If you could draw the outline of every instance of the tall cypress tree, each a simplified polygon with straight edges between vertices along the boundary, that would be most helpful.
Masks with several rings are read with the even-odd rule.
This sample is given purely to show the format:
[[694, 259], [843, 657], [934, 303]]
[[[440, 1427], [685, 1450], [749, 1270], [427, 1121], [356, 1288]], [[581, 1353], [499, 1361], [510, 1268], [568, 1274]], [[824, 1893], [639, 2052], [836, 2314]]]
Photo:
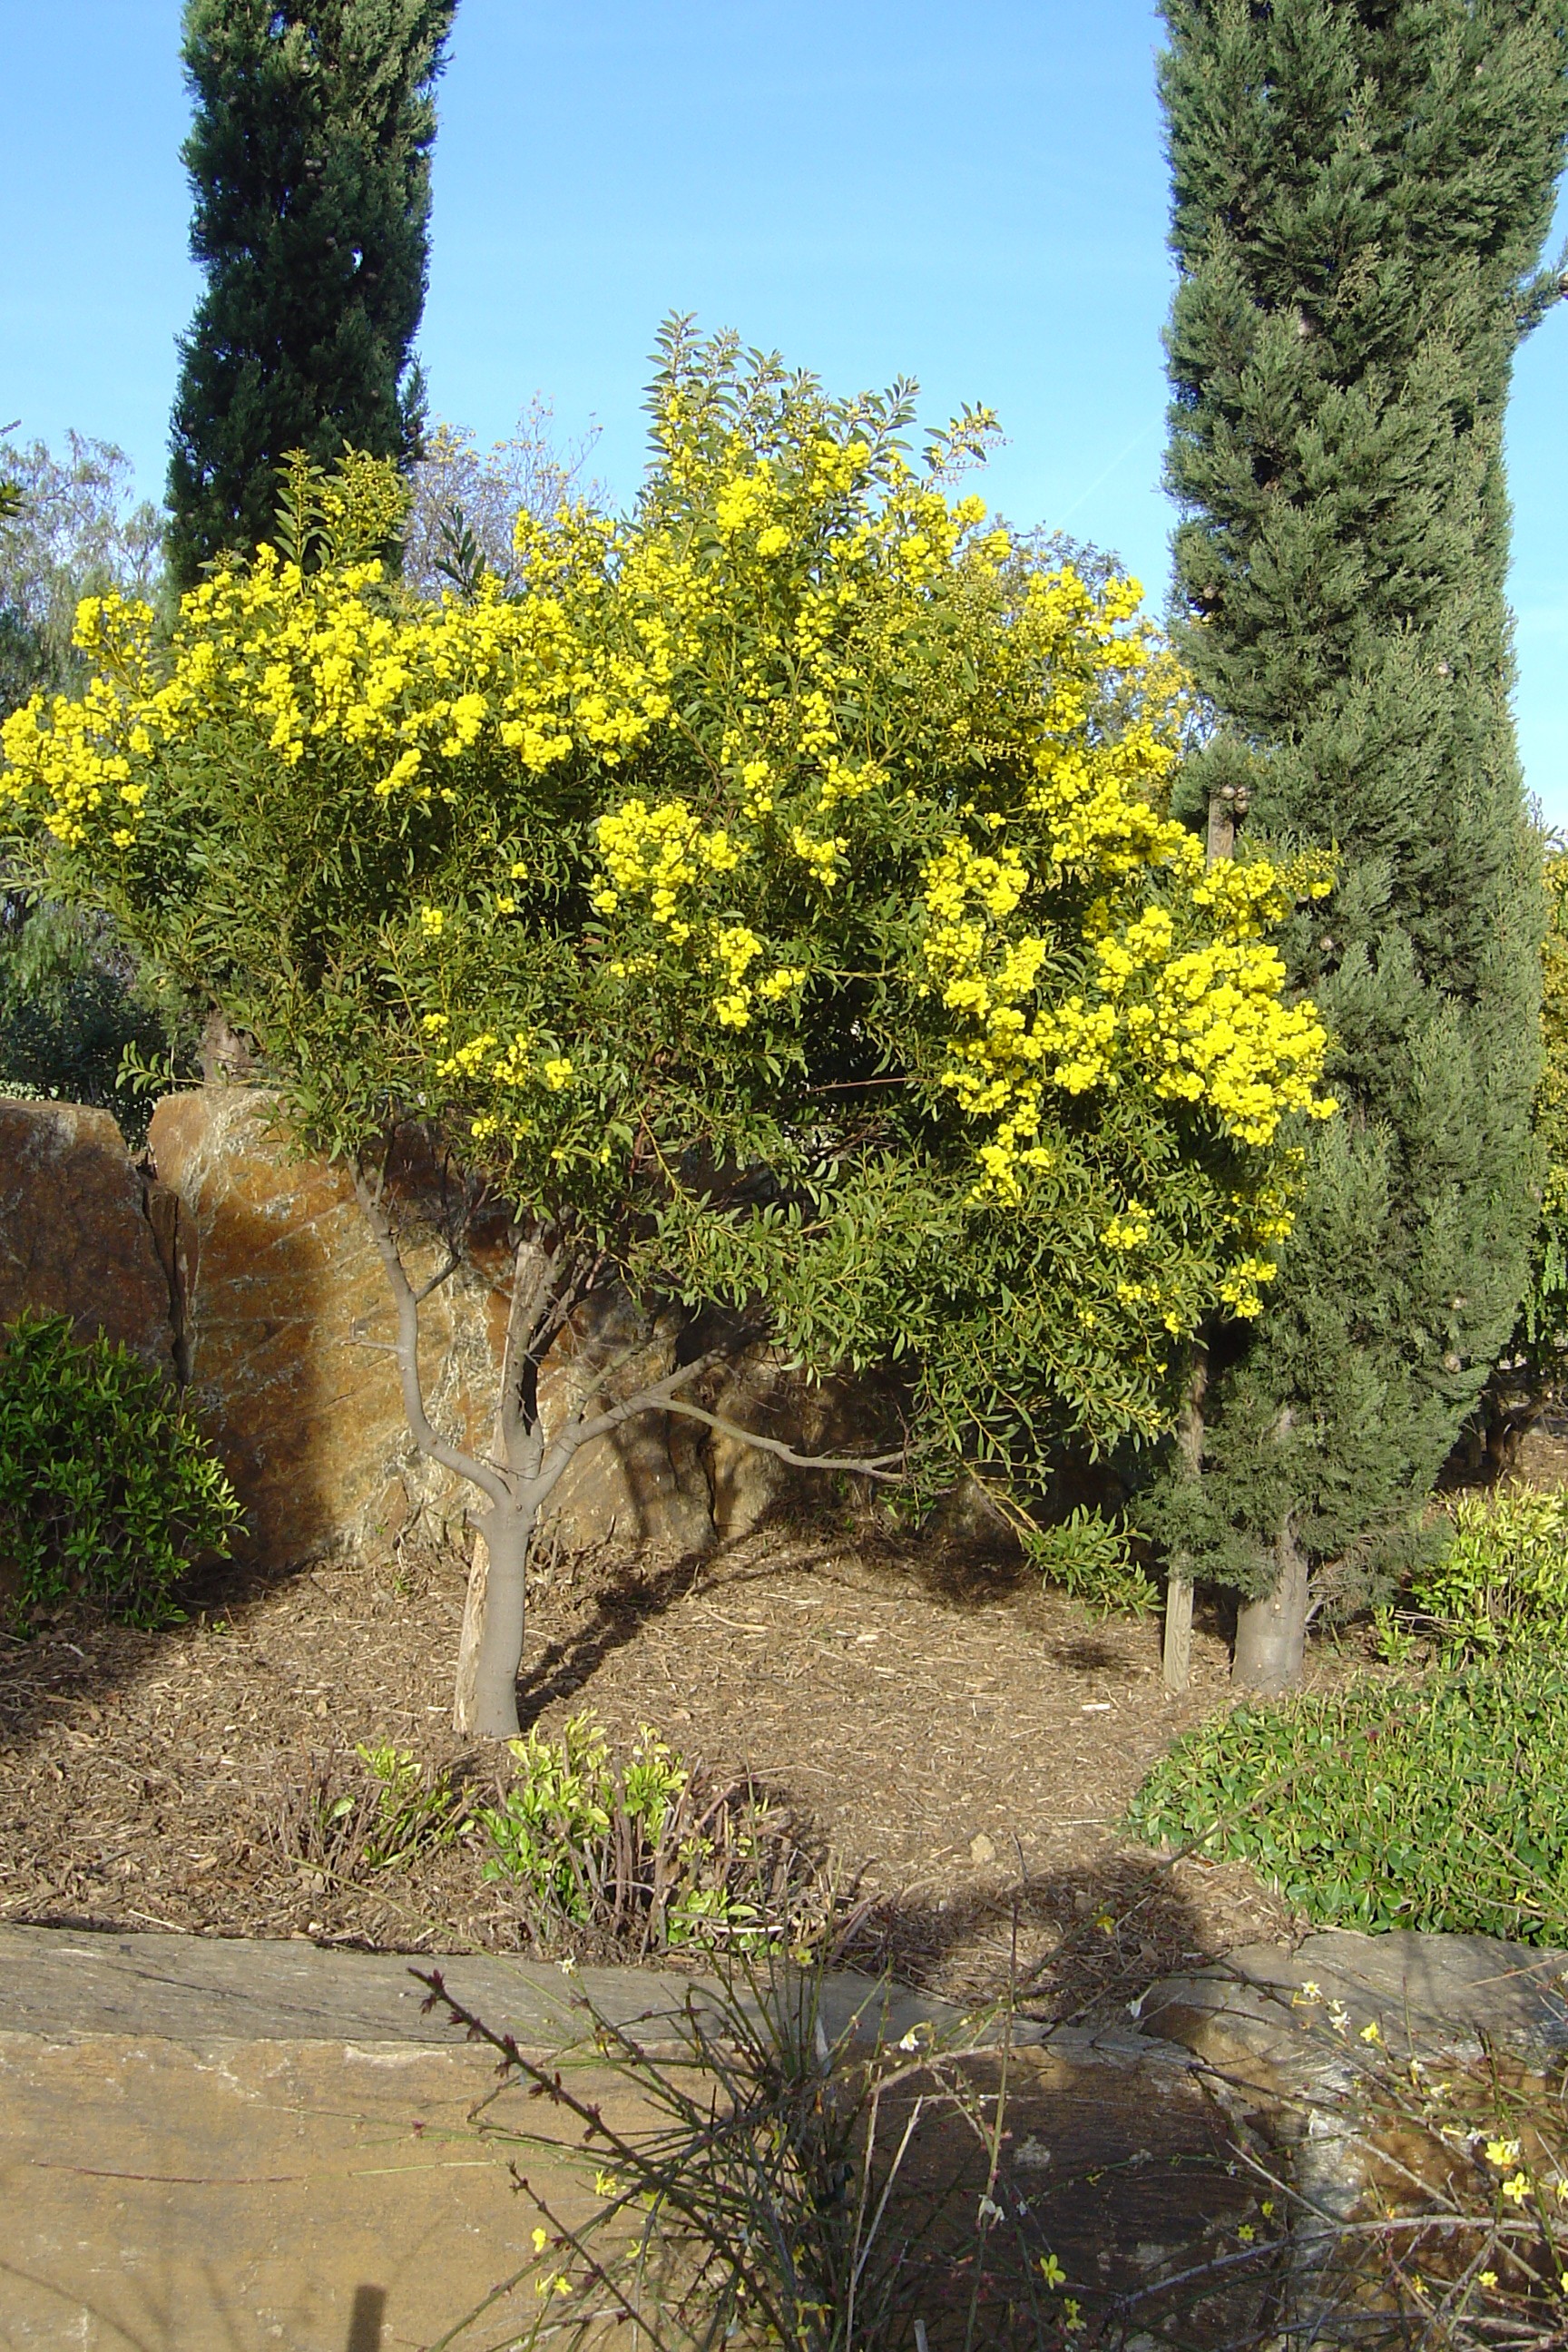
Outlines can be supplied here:
[[432, 97], [457, 0], [300, 0], [281, 8], [266, 0], [186, 0], [183, 56], [196, 112], [183, 154], [194, 186], [193, 250], [208, 280], [190, 331], [183, 340], [172, 436], [170, 563], [181, 586], [223, 550], [253, 548], [272, 525], [279, 460], [297, 448], [330, 464], [346, 443], [402, 463], [416, 456], [423, 414], [422, 379], [409, 358], [426, 289], [429, 153], [437, 124]]
[[1199, 1475], [1190, 1444], [1149, 1500], [1173, 1568], [1238, 1590], [1237, 1678], [1277, 1688], [1298, 1670], [1309, 1577], [1351, 1598], [1399, 1574], [1423, 1545], [1423, 1504], [1515, 1316], [1536, 1209], [1530, 1116], [1537, 1054], [1539, 857], [1529, 833], [1513, 733], [1502, 425], [1513, 352], [1560, 290], [1537, 264], [1568, 135], [1568, 8], [1563, 0], [1164, 0], [1171, 43], [1161, 70], [1173, 178], [1173, 242], [1181, 272], [1167, 343], [1173, 392], [1167, 479], [1184, 515], [1175, 537], [1174, 625], [1179, 644], [1216, 718], [1212, 741], [1187, 771], [1188, 816], [1237, 815], [1239, 841], [1332, 845], [1340, 858], [1335, 895], [1298, 919], [1287, 946], [1294, 982], [1321, 1006], [1336, 1039], [1331, 1080], [1344, 1117], [1305, 1139], [1304, 1194], [1262, 1325], [1211, 1333]]

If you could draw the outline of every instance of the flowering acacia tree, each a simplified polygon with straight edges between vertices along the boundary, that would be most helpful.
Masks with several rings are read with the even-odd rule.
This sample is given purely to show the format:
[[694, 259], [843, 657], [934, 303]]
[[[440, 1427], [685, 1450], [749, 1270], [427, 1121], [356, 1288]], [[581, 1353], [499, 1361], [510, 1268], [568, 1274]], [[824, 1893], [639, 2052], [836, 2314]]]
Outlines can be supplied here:
[[[541, 1505], [578, 1446], [640, 1411], [714, 1416], [702, 1400], [707, 1351], [629, 1400], [599, 1389], [548, 1433], [536, 1412], [540, 1356], [584, 1296], [611, 1276], [692, 1309], [719, 1305], [814, 1368], [902, 1368], [913, 1475], [1030, 1475], [1061, 1441], [1156, 1437], [1179, 1406], [1182, 1344], [1209, 1312], [1256, 1315], [1289, 1212], [1292, 1114], [1313, 1116], [1324, 1036], [1310, 1005], [1288, 1003], [1268, 928], [1314, 878], [1251, 861], [1205, 870], [1203, 845], [1164, 812], [1182, 717], [1182, 678], [1136, 613], [1137, 585], [1037, 567], [943, 481], [988, 422], [972, 415], [911, 467], [903, 394], [836, 402], [807, 379], [673, 327], [662, 343], [648, 484], [631, 519], [519, 520], [516, 585], [434, 605], [406, 597], [370, 551], [397, 523], [396, 478], [362, 459], [325, 484], [298, 473], [277, 549], [189, 593], [166, 655], [139, 605], [88, 604], [79, 628], [99, 676], [80, 701], [33, 706], [6, 725], [5, 789], [25, 822], [52, 836], [59, 886], [110, 905], [148, 955], [255, 1038], [308, 1141], [349, 1156], [400, 1306], [404, 1393], [416, 1441], [481, 1489], [485, 1552], [459, 1693], [468, 1728], [511, 1731], [527, 1546]], [[410, 1119], [435, 1126], [512, 1212], [516, 1276], [494, 1457], [469, 1461], [431, 1429], [417, 1389], [416, 1303], [377, 1181], [389, 1135]]]

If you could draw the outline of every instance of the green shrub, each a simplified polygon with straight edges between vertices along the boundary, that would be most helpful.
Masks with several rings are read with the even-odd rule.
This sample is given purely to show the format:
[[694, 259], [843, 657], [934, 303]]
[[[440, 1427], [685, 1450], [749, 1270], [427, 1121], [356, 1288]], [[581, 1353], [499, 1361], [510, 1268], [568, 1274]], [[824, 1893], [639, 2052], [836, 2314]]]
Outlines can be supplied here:
[[1418, 1632], [1434, 1641], [1445, 1663], [1453, 1665], [1500, 1653], [1519, 1643], [1560, 1655], [1568, 1654], [1568, 1496], [1559, 1491], [1517, 1488], [1491, 1494], [1460, 1496], [1452, 1506], [1453, 1538], [1445, 1557], [1414, 1580], [1401, 1606], [1390, 1613], [1395, 1632]]
[[204, 1553], [227, 1557], [241, 1508], [215, 1454], [188, 1413], [154, 1370], [100, 1337], [79, 1344], [66, 1316], [28, 1312], [5, 1329], [0, 1362], [0, 1562], [15, 1572], [14, 1618], [25, 1627], [34, 1610], [78, 1595], [95, 1599], [125, 1622], [151, 1627], [179, 1617], [171, 1595], [194, 1561]]
[[1078, 1507], [1066, 1520], [1046, 1528], [1019, 1530], [1026, 1558], [1046, 1581], [1058, 1585], [1074, 1599], [1104, 1615], [1124, 1612], [1142, 1615], [1152, 1609], [1158, 1598], [1157, 1588], [1132, 1557], [1124, 1532], [1098, 1510]]
[[787, 1815], [747, 1782], [712, 1781], [644, 1726], [624, 1767], [613, 1762], [603, 1728], [587, 1714], [568, 1719], [557, 1742], [533, 1731], [509, 1745], [520, 1769], [498, 1806], [477, 1808], [474, 1816], [491, 1845], [483, 1875], [520, 1886], [535, 1939], [550, 1942], [562, 1927], [593, 1928], [646, 1949], [701, 1944], [757, 1950], [779, 1940], [808, 1943], [826, 1915], [816, 1867], [795, 1839]]
[[1129, 1827], [1152, 1843], [1193, 1844], [1209, 1859], [1244, 1859], [1275, 1882], [1287, 1899], [1319, 1923], [1363, 1929], [1393, 1928], [1480, 1933], [1550, 1944], [1568, 1941], [1568, 1673], [1561, 1664], [1521, 1652], [1423, 1684], [1359, 1681], [1345, 1692], [1263, 1707], [1241, 1706], [1183, 1738], [1147, 1778], [1130, 1808]]

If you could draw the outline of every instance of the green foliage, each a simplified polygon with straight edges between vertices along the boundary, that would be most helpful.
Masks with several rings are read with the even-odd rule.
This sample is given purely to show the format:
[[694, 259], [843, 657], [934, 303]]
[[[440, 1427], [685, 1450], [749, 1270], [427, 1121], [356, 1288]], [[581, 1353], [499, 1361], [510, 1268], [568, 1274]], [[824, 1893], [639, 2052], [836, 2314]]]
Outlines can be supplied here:
[[127, 1622], [154, 1627], [179, 1616], [173, 1596], [181, 1579], [201, 1555], [227, 1556], [242, 1513], [219, 1461], [166, 1382], [123, 1348], [97, 1338], [79, 1344], [64, 1316], [26, 1312], [5, 1329], [0, 1362], [0, 1558], [13, 1565], [18, 1582], [14, 1612], [24, 1626], [32, 1612], [73, 1596], [90, 1598]]
[[[162, 541], [162, 518], [147, 502], [132, 506], [130, 463], [118, 447], [72, 433], [63, 458], [37, 440], [19, 446], [0, 436], [0, 464], [16, 496], [0, 514], [0, 718], [37, 695], [80, 689], [89, 668], [72, 635], [79, 599], [111, 593], [150, 597], [154, 590]], [[52, 906], [29, 882], [25, 866], [12, 857], [0, 864], [0, 1093], [80, 1102], [111, 1109], [133, 1143], [142, 1140], [151, 1106], [121, 1079], [121, 1059], [128, 1047], [144, 1057], [167, 1057], [172, 1013], [151, 1003], [130, 958], [102, 918]]]
[[33, 890], [0, 888], [0, 1094], [86, 1104], [110, 1110], [133, 1149], [144, 1139], [153, 1097], [127, 1072], [127, 1057], [145, 1065], [167, 1065], [173, 1038], [189, 1028], [177, 1007], [151, 1002], [137, 971], [103, 919], [51, 904]]
[[1244, 1859], [1278, 1885], [1286, 1898], [1319, 1924], [1361, 1929], [1398, 1928], [1489, 1935], [1548, 1945], [1568, 1942], [1568, 1820], [1561, 1798], [1568, 1770], [1568, 1663], [1520, 1649], [1491, 1664], [1420, 1684], [1360, 1679], [1342, 1695], [1296, 1698], [1270, 1707], [1242, 1706], [1184, 1737], [1147, 1779], [1130, 1809], [1129, 1827], [1152, 1843], [1193, 1844], [1206, 1859]]
[[[374, 1809], [356, 1839], [359, 1858], [369, 1870], [405, 1866], [426, 1853], [453, 1843], [468, 1819], [466, 1801], [447, 1770], [427, 1771], [412, 1753], [389, 1745], [361, 1746], [354, 1750], [374, 1785]], [[356, 1810], [356, 1800], [344, 1795], [331, 1807], [328, 1823], [334, 1825], [349, 1821]]]
[[0, 434], [0, 466], [14, 494], [8, 511], [0, 510], [0, 717], [35, 693], [76, 690], [84, 683], [89, 670], [72, 637], [79, 598], [113, 592], [150, 597], [159, 578], [163, 518], [149, 501], [134, 502], [132, 463], [117, 446], [71, 431], [65, 454], [58, 457], [40, 438], [21, 445]]
[[1467, 1664], [1508, 1651], [1568, 1659], [1568, 1493], [1521, 1487], [1489, 1493], [1460, 1495], [1451, 1506], [1452, 1538], [1441, 1558], [1415, 1577], [1393, 1617], [1399, 1630], [1415, 1633], [1435, 1644], [1446, 1666]]
[[398, 1121], [434, 1122], [464, 1164], [584, 1266], [610, 1261], [635, 1291], [727, 1311], [819, 1372], [892, 1364], [907, 1380], [918, 1472], [933, 1486], [963, 1465], [1036, 1468], [1072, 1433], [1092, 1446], [1158, 1436], [1177, 1409], [1183, 1341], [1216, 1305], [1257, 1314], [1290, 1211], [1294, 1121], [1329, 1110], [1312, 1087], [1323, 1038], [1308, 1005], [1285, 1006], [1268, 929], [1321, 875], [1256, 859], [1213, 873], [1164, 807], [1182, 736], [1183, 681], [1119, 575], [1091, 586], [1054, 557], [1021, 549], [941, 478], [990, 428], [962, 418], [912, 465], [908, 387], [850, 400], [678, 320], [666, 331], [654, 397], [656, 460], [634, 515], [519, 518], [515, 581], [433, 606], [395, 585], [374, 560], [398, 489], [386, 468], [357, 457], [329, 481], [300, 467], [274, 551], [192, 590], [167, 647], [137, 609], [106, 604], [82, 617], [101, 676], [80, 703], [8, 722], [0, 786], [63, 892], [105, 906], [174, 987], [218, 1005], [277, 1074], [310, 1142], [375, 1161]]
[[604, 1729], [588, 1715], [567, 1720], [558, 1742], [534, 1731], [510, 1744], [518, 1769], [498, 1805], [476, 1808], [474, 1817], [492, 1849], [483, 1875], [519, 1887], [535, 1938], [552, 1942], [563, 1928], [589, 1927], [633, 1943], [641, 1950], [707, 1945], [742, 1950], [810, 1940], [822, 1923], [821, 1896], [806, 1858], [791, 1836], [788, 1820], [749, 1785], [711, 1784], [645, 1725], [624, 1765], [614, 1762]]
[[1078, 1507], [1066, 1520], [1043, 1528], [1028, 1528], [1019, 1531], [1028, 1562], [1045, 1580], [1101, 1614], [1128, 1613], [1142, 1615], [1153, 1609], [1159, 1591], [1132, 1556], [1124, 1531], [1097, 1509]]
[[1170, 487], [1184, 511], [1175, 543], [1175, 634], [1217, 730], [1191, 782], [1190, 816], [1201, 825], [1207, 784], [1242, 789], [1242, 841], [1333, 845], [1340, 859], [1333, 898], [1298, 916], [1285, 934], [1292, 981], [1321, 1007], [1334, 1039], [1328, 1070], [1346, 1118], [1308, 1137], [1304, 1197], [1268, 1317], [1253, 1333], [1214, 1333], [1202, 1479], [1174, 1474], [1148, 1507], [1168, 1548], [1250, 1596], [1274, 1585], [1285, 1528], [1315, 1567], [1335, 1561], [1342, 1592], [1385, 1590], [1419, 1558], [1424, 1498], [1512, 1328], [1534, 1218], [1538, 1155], [1528, 1130], [1535, 1077], [1540, 897], [1512, 733], [1502, 431], [1510, 367], [1520, 339], [1558, 295], [1554, 273], [1537, 269], [1568, 131], [1562, 0], [1393, 0], [1244, 8], [1225, 0], [1166, 0], [1171, 45], [1161, 71], [1173, 170], [1173, 243], [1182, 274], [1171, 322]]
[[293, 449], [331, 464], [347, 443], [406, 465], [418, 452], [424, 389], [409, 357], [426, 292], [433, 98], [456, 0], [311, 0], [285, 11], [264, 0], [186, 0], [183, 54], [196, 115], [183, 153], [195, 195], [191, 250], [206, 275], [206, 288], [185, 338], [172, 428], [170, 564], [184, 586], [226, 549], [249, 552], [270, 529], [279, 466]]

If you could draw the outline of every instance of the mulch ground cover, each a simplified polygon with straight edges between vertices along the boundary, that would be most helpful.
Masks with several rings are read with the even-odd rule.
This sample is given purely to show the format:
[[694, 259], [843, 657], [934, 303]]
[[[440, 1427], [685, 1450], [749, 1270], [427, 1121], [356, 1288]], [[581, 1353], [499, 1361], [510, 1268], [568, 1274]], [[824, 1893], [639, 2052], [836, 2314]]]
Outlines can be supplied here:
[[[1151, 1762], [1177, 1733], [1230, 1700], [1227, 1653], [1216, 1626], [1198, 1623], [1191, 1691], [1173, 1699], [1161, 1684], [1158, 1620], [1100, 1620], [1024, 1573], [931, 1544], [894, 1544], [868, 1528], [774, 1526], [716, 1557], [680, 1559], [596, 1554], [553, 1563], [533, 1591], [522, 1694], [523, 1719], [549, 1731], [587, 1708], [622, 1748], [646, 1722], [692, 1760], [752, 1774], [804, 1823], [858, 1924], [842, 1957], [963, 2000], [995, 1994], [1012, 1978], [1034, 2014], [1100, 2013], [1179, 1964], [1295, 1927], [1282, 1905], [1245, 1868], [1154, 1858], [1118, 1834], [1121, 1811]], [[463, 1602], [463, 1561], [447, 1551], [407, 1549], [382, 1564], [331, 1562], [273, 1577], [232, 1570], [194, 1589], [188, 1622], [148, 1634], [72, 1611], [0, 1643], [0, 1916], [17, 1921], [321, 1940], [403, 1949], [526, 1948], [516, 1891], [481, 1877], [479, 1845], [463, 1843], [345, 1879], [323, 1864], [309, 1824], [366, 1781], [356, 1747], [388, 1743], [493, 1788], [511, 1763], [504, 1749], [464, 1748], [450, 1731], [449, 1696]], [[1322, 1649], [1313, 1678], [1334, 1682], [1349, 1663]]]

